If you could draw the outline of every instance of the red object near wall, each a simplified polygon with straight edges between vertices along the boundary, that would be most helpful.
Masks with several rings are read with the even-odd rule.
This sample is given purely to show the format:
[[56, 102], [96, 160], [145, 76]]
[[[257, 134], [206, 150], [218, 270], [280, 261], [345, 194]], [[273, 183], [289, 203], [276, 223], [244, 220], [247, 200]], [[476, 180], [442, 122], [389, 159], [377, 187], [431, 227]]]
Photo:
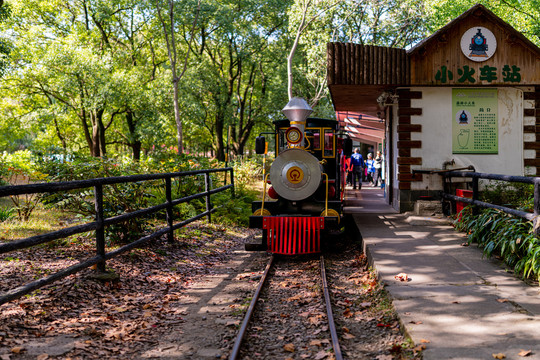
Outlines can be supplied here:
[[[471, 190], [460, 189], [456, 189], [456, 196], [467, 198], [472, 198], [473, 196], [473, 191]], [[456, 211], [458, 215], [458, 221], [461, 221], [461, 217], [462, 217], [461, 211], [467, 206], [467, 203], [459, 201], [456, 201]]]

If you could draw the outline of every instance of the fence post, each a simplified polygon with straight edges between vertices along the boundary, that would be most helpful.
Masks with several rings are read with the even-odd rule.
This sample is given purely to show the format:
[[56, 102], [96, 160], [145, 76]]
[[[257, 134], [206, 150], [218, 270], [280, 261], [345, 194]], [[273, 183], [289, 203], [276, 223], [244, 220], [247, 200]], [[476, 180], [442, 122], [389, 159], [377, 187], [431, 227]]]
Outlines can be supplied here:
[[235, 194], [234, 181], [234, 170], [235, 169], [231, 168], [231, 183], [232, 187], [231, 189], [232, 193], [232, 197], [235, 198]]
[[[479, 178], [477, 177], [473, 177], [472, 182], [472, 186], [473, 190], [472, 199], [474, 200], [478, 200], [479, 198]], [[473, 215], [478, 215], [479, 211], [478, 207], [474, 205], [472, 207], [472, 211]]]
[[[105, 254], [105, 244], [104, 223], [103, 200], [103, 188], [102, 184], [99, 184], [94, 187], [95, 197], [95, 206], [97, 227], [96, 232], [96, 251], [97, 255], [104, 258]], [[106, 269], [104, 260], [97, 263], [97, 271], [104, 273]]]
[[539, 219], [540, 213], [540, 178], [536, 177], [534, 183], [534, 216], [533, 225], [534, 233], [538, 236], [540, 236], [540, 223]]
[[172, 194], [171, 177], [166, 177], [165, 179], [166, 191], [166, 195], [167, 207], [166, 212], [168, 228], [169, 228], [168, 235], [168, 241], [172, 243], [174, 241], [173, 226], [173, 215], [172, 198]]
[[[205, 192], [209, 193], [207, 192], [210, 190], [211, 190], [212, 185], [210, 175], [207, 171], [205, 174]], [[210, 194], [207, 194], [206, 197], [206, 210], [207, 212], [211, 210], [212, 206], [210, 196]], [[209, 212], [207, 215], [207, 219], [210, 224], [211, 222], [211, 215]]]

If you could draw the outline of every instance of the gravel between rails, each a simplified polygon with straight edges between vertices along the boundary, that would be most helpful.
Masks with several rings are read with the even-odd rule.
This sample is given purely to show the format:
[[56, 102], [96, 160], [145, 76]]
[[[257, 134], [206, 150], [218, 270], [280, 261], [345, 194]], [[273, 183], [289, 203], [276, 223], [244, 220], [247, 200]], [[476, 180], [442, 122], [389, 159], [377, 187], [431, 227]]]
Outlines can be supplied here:
[[[258, 359], [334, 359], [322, 290], [318, 257], [294, 257], [278, 259], [267, 284], [260, 297], [264, 300], [259, 303], [245, 338], [240, 358], [245, 360]], [[340, 345], [345, 359], [375, 359], [379, 360], [400, 359], [421, 359], [421, 351], [414, 350], [413, 346], [401, 332], [399, 320], [384, 289], [377, 281], [373, 272], [368, 269], [366, 259], [354, 246], [349, 244], [325, 255], [328, 281], [332, 299], [334, 316], [340, 340]]]

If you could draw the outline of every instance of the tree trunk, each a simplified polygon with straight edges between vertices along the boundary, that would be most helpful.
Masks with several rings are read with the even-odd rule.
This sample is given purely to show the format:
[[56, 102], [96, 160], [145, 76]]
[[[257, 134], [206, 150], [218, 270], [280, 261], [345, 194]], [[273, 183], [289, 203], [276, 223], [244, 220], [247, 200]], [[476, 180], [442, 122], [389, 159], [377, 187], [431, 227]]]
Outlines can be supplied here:
[[91, 155], [94, 157], [99, 157], [100, 153], [99, 140], [99, 126], [95, 118], [95, 114], [91, 113], [90, 115], [92, 123], [92, 142]]
[[103, 117], [104, 109], [98, 109], [96, 112], [96, 118], [97, 124], [99, 131], [99, 156], [101, 157], [105, 157], [106, 155], [106, 150], [105, 131], [105, 127], [103, 123]]
[[129, 138], [131, 139], [128, 145], [132, 148], [133, 156], [133, 160], [138, 161], [140, 160], [141, 150], [141, 142], [138, 138], [136, 131], [136, 121], [134, 120], [133, 111], [128, 110], [126, 114], [126, 119], [128, 127], [130, 134]]
[[180, 115], [179, 102], [178, 104], [179, 96], [179, 91], [178, 84], [180, 79], [175, 77], [176, 73], [173, 68], [173, 75], [174, 81], [173, 79], [174, 97], [174, 112], [177, 131], [178, 153], [179, 155], [183, 153], [183, 138], [182, 121]]
[[221, 161], [225, 161], [225, 152], [223, 139], [224, 121], [224, 115], [220, 113], [219, 112], [217, 116], [216, 114], [215, 134], [216, 152], [216, 156], [217, 160]]

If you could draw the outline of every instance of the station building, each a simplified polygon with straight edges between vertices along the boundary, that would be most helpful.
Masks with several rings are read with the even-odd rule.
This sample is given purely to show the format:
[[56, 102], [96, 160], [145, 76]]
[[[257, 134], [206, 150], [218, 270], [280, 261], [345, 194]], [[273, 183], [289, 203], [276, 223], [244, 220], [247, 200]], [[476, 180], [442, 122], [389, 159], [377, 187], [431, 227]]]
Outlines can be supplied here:
[[362, 114], [380, 119], [384, 124], [385, 137], [384, 146], [387, 201], [400, 212], [411, 210], [418, 199], [428, 196], [437, 197], [443, 187], [442, 176], [424, 172], [473, 167], [478, 172], [512, 175], [540, 176], [540, 49], [523, 35], [479, 3], [409, 50], [347, 43], [329, 43], [327, 48], [328, 84], [337, 114]]

